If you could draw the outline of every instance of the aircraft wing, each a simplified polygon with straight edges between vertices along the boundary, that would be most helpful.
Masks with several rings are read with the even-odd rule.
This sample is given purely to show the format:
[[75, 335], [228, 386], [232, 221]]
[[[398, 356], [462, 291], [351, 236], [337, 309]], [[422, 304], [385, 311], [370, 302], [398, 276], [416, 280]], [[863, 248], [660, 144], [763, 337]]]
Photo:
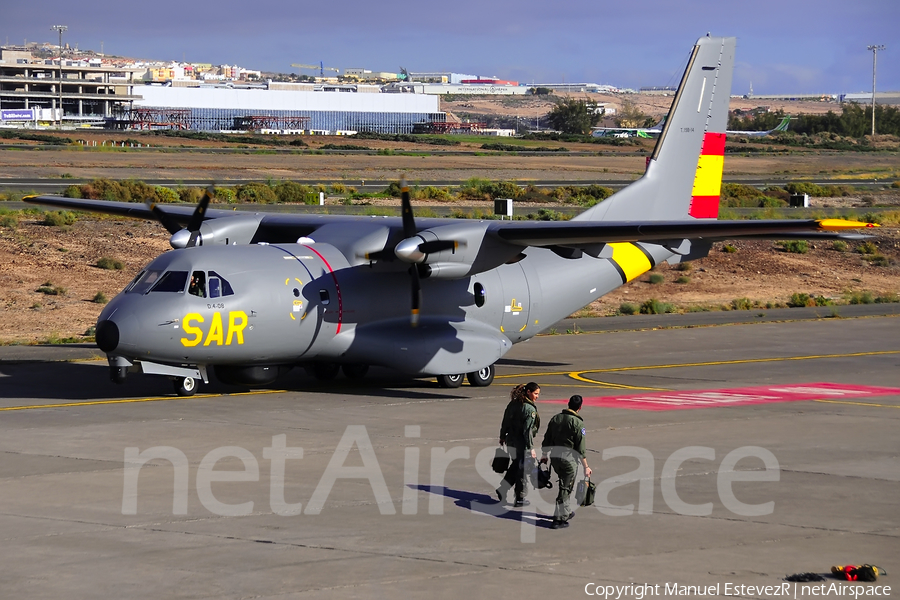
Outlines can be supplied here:
[[591, 244], [642, 241], [651, 242], [687, 239], [701, 239], [711, 241], [739, 238], [788, 239], [794, 237], [806, 239], [818, 237], [860, 239], [869, 236], [843, 233], [848, 230], [875, 227], [875, 224], [834, 219], [813, 220], [805, 220], [685, 221], [644, 223], [638, 222], [554, 222], [534, 223], [510, 221], [491, 228], [495, 235], [506, 242], [527, 246], [567, 246], [574, 247]]
[[[486, 235], [511, 245], [545, 247], [559, 246], [579, 247], [618, 242], [669, 242], [673, 240], [694, 239], [713, 241], [740, 238], [786, 239], [797, 238], [805, 239], [824, 238], [862, 239], [870, 236], [847, 231], [877, 226], [869, 223], [831, 219], [722, 221], [718, 220], [653, 222], [617, 222], [583, 221], [552, 222], [498, 221], [485, 222], [439, 219], [419, 219], [419, 234], [454, 222], [455, 236], [468, 230], [477, 236]], [[336, 226], [342, 223], [349, 227], [362, 223], [385, 227], [399, 235], [402, 228], [400, 217], [382, 217], [373, 223], [373, 217], [314, 214], [268, 213], [260, 211], [253, 227], [252, 240], [275, 243], [294, 242], [300, 237], [312, 235], [326, 225]], [[71, 210], [79, 210], [152, 220], [156, 218], [150, 209], [142, 204], [111, 201], [66, 198], [57, 196], [31, 196], [24, 201]], [[193, 206], [166, 204], [165, 211], [183, 226], [191, 218]], [[205, 221], [254, 214], [247, 211], [211, 209], [205, 213]], [[438, 232], [430, 239], [441, 239], [445, 236]]]

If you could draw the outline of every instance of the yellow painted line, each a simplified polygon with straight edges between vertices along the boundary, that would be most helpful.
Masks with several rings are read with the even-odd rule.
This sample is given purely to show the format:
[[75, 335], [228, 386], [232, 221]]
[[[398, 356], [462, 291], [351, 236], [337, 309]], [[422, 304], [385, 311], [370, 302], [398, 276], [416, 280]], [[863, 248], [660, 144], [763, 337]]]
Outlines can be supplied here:
[[594, 384], [604, 387], [615, 389], [654, 391], [670, 391], [666, 388], [659, 388], [634, 386], [609, 382], [603, 382], [590, 379], [582, 376], [581, 374], [586, 372], [569, 372], [569, 377], [576, 380]]
[[[735, 360], [655, 365], [646, 365], [577, 371], [581, 373], [604, 373], [662, 369], [745, 364], [826, 359], [900, 354], [900, 350], [892, 351], [876, 351], [852, 353], [816, 355]], [[569, 375], [572, 371], [561, 371], [559, 372], [549, 372], [525, 374], [497, 375], [494, 378], [522, 378], [542, 376]]]
[[820, 399], [816, 399], [813, 401], [817, 402], [837, 404], [841, 404], [861, 406], [875, 407], [894, 408], [900, 408], [900, 405], [888, 405], [873, 403], [842, 401]]
[[0, 407], [0, 411], [11, 411], [73, 407], [92, 406], [101, 405], [152, 402], [213, 398], [221, 398], [235, 396], [257, 395], [286, 392], [288, 390], [258, 390], [260, 391], [229, 393], [230, 394], [216, 394], [185, 396], [172, 396], [141, 398], [78, 402], [53, 404], [33, 405], [6, 407]]

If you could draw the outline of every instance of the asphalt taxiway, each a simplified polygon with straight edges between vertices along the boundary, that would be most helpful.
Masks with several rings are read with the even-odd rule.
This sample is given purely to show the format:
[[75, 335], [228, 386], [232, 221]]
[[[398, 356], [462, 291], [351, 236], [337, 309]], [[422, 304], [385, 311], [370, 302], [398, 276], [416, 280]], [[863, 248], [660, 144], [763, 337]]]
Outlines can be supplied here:
[[[106, 361], [48, 360], [46, 355], [0, 357], [0, 594], [5, 597], [65, 598], [337, 598], [582, 596], [600, 586], [627, 586], [620, 598], [637, 598], [634, 585], [648, 584], [665, 596], [666, 586], [718, 586], [717, 595], [727, 595], [725, 585], [779, 586], [787, 573], [827, 571], [832, 564], [873, 563], [891, 573], [872, 585], [892, 585], [900, 564], [900, 315], [741, 325], [567, 334], [564, 330], [517, 345], [500, 363], [492, 387], [444, 390], [429, 380], [409, 380], [377, 369], [361, 384], [341, 379], [323, 385], [297, 370], [271, 390], [236, 390], [213, 383], [191, 398], [174, 397], [168, 380], [132, 375], [122, 387], [108, 383]], [[532, 505], [519, 510], [497, 504], [489, 465], [510, 386], [530, 379], [541, 383], [543, 402], [583, 395], [589, 461], [603, 490], [595, 507], [579, 508], [568, 530], [549, 529], [554, 491], [531, 492]], [[762, 403], [742, 403], [764, 388], [809, 392]], [[662, 394], [668, 404], [641, 411], [629, 398]], [[563, 406], [540, 403], [544, 423]], [[741, 597], [775, 597], [744, 589]]]

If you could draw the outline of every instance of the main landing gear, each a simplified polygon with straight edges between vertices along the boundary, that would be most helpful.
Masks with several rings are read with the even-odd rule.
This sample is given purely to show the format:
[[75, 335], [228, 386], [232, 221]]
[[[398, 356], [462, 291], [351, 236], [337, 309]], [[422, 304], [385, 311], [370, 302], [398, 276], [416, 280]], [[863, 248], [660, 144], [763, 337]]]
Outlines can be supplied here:
[[465, 374], [459, 374], [439, 375], [436, 380], [441, 388], [457, 388], [461, 386], [464, 378], [466, 378], [471, 386], [480, 387], [490, 386], [494, 378], [495, 370], [494, 365], [490, 365], [477, 371]]

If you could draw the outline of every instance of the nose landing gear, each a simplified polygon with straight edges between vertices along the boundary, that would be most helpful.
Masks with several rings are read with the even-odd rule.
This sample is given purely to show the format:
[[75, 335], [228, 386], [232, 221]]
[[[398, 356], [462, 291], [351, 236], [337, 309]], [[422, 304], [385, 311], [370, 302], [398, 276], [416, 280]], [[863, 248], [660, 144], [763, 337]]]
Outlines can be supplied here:
[[197, 387], [197, 381], [192, 377], [187, 377], [179, 378], [173, 378], [173, 385], [176, 393], [180, 396], [191, 396], [195, 394]]

